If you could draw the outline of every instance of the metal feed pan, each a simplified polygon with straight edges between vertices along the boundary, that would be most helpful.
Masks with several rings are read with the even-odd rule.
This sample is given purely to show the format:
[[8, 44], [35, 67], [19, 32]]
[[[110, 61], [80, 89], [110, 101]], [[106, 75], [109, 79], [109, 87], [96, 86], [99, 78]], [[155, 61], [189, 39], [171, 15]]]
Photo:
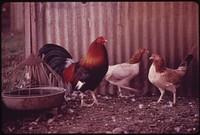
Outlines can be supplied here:
[[2, 94], [2, 98], [4, 103], [9, 109], [24, 110], [35, 110], [51, 108], [59, 106], [63, 103], [64, 99], [64, 95], [66, 91], [64, 88], [56, 87], [39, 87], [35, 88], [30, 88], [19, 90], [20, 89], [10, 92], [3, 92]]

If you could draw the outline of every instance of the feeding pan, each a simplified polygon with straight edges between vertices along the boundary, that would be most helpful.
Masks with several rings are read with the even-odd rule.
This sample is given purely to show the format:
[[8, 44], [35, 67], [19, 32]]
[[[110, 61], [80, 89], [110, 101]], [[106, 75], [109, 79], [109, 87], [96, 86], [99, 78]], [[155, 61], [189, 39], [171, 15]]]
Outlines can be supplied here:
[[5, 82], [2, 88], [3, 88], [2, 93], [2, 99], [6, 107], [10, 109], [19, 110], [35, 110], [51, 108], [56, 107], [60, 107], [64, 101], [64, 97], [66, 90], [65, 88], [64, 90], [64, 85], [61, 77], [49, 66], [44, 62], [40, 58], [33, 54], [32, 53], [29, 57], [17, 65], [15, 69], [13, 71], [8, 77], [4, 79]]
[[21, 110], [34, 110], [51, 108], [60, 106], [64, 101], [64, 95], [66, 91], [64, 88], [58, 87], [36, 87], [34, 88], [28, 88], [18, 89], [10, 91], [4, 91], [2, 94], [2, 98], [5, 105], [7, 107], [10, 109]]

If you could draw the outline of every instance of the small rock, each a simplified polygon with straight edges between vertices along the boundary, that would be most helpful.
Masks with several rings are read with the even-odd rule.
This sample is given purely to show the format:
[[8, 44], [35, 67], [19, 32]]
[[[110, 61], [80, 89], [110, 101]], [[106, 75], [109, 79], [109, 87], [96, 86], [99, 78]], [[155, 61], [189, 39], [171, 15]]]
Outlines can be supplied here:
[[114, 116], [111, 117], [114, 123], [116, 120], [115, 116]]
[[112, 132], [114, 134], [120, 134], [124, 133], [123, 129], [118, 127], [119, 128], [115, 128]]
[[135, 98], [132, 98], [131, 101], [134, 101], [132, 102], [136, 101]]
[[38, 117], [35, 121], [35, 122], [39, 122], [39, 121], [41, 118], [42, 117]]
[[173, 102], [169, 101], [169, 103], [168, 107], [173, 107]]
[[79, 92], [75, 91], [71, 94], [71, 95], [75, 97], [77, 97]]
[[124, 119], [128, 120], [131, 120], [133, 118], [131, 117], [128, 117]]
[[144, 105], [142, 104], [140, 104], [138, 105], [140, 109], [143, 108]]
[[71, 98], [66, 96], [65, 94], [64, 97], [64, 98], [66, 102], [71, 100]]
[[164, 109], [168, 107], [168, 105], [165, 105], [161, 106], [162, 109]]
[[51, 124], [55, 119], [55, 117], [52, 118], [47, 121], [48, 124]]
[[12, 127], [14, 128], [8, 127], [9, 132], [11, 132], [16, 128]]
[[53, 129], [52, 125], [50, 128], [49, 126], [49, 130]]
[[97, 97], [101, 97], [101, 95], [97, 95]]
[[32, 122], [28, 125], [37, 125], [37, 122], [33, 121], [35, 122]]
[[190, 106], [191, 104], [192, 106], [192, 102], [188, 102]]
[[102, 98], [107, 99], [111, 99], [111, 97], [105, 96]]
[[58, 125], [65, 125], [65, 122], [63, 121], [58, 123], [60, 124]]
[[56, 117], [59, 118], [63, 116], [64, 115], [60, 114]]
[[53, 131], [53, 135], [54, 134], [58, 133], [58, 131]]
[[149, 127], [156, 127], [158, 125], [155, 123], [151, 124], [150, 123]]
[[33, 128], [32, 126], [27, 129], [31, 130], [33, 129]]
[[129, 96], [124, 95], [126, 96], [121, 96], [124, 97], [126, 99], [130, 98], [129, 97]]
[[187, 128], [187, 132], [190, 132], [194, 129], [189, 128], [188, 130]]
[[70, 114], [74, 113], [74, 110], [69, 108], [68, 110]]
[[130, 94], [129, 97], [135, 97], [135, 95], [134, 94]]
[[108, 131], [107, 130], [106, 134], [112, 134], [112, 132]]
[[180, 127], [176, 127], [173, 129], [177, 132], [180, 132], [181, 127], [180, 129]]

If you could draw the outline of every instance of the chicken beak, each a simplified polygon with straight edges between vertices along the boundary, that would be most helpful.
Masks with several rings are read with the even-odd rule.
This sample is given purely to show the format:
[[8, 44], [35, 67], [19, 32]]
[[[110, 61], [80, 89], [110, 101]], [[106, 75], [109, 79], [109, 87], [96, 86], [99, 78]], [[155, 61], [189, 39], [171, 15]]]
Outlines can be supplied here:
[[105, 45], [107, 42], [107, 40], [105, 39], [103, 44]]
[[149, 57], [150, 60], [154, 59], [153, 58], [153, 56]]

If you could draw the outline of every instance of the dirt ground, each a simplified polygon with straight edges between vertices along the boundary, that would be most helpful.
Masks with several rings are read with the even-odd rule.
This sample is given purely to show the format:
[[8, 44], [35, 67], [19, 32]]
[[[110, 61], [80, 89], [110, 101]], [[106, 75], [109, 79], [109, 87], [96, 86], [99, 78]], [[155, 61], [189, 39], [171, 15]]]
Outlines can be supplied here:
[[[72, 96], [67, 98], [68, 101], [64, 102], [61, 107], [61, 113], [57, 114], [56, 108], [50, 110], [28, 111], [17, 111], [9, 110], [3, 107], [2, 131], [5, 133], [32, 133], [30, 134], [39, 133], [108, 133], [114, 134], [121, 133], [128, 134], [135, 133], [133, 134], [148, 133], [195, 133], [199, 132], [199, 98], [183, 97], [177, 97], [177, 104], [173, 105], [170, 101], [171, 97], [165, 96], [161, 103], [156, 102], [158, 98], [157, 96], [150, 97], [134, 96], [121, 97], [104, 95], [98, 95], [97, 98], [99, 102], [104, 104], [96, 105], [89, 107], [80, 107], [80, 98], [77, 96]], [[87, 95], [86, 98], [87, 102], [91, 102], [91, 100]]]

